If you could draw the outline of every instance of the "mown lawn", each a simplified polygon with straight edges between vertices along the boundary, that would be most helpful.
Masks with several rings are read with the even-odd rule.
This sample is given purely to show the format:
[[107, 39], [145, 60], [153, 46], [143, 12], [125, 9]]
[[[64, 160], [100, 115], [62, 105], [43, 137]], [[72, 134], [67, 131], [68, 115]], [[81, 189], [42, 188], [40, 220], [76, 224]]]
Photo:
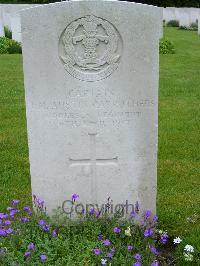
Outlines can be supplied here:
[[[176, 50], [176, 54], [172, 55], [161, 55], [160, 64], [160, 84], [159, 107], [159, 142], [158, 165], [158, 215], [160, 219], [160, 225], [163, 229], [167, 229], [174, 236], [179, 235], [184, 236], [190, 244], [200, 248], [200, 138], [200, 38], [196, 32], [184, 31], [171, 28], [165, 29], [165, 37], [174, 42]], [[6, 207], [10, 199], [17, 198], [23, 199], [22, 204], [30, 202], [31, 197], [26, 125], [24, 95], [22, 63], [22, 57], [19, 55], [0, 55], [0, 189], [0, 211]]]
[[193, 243], [200, 248], [200, 38], [196, 32], [192, 32], [168, 28], [165, 31], [165, 37], [174, 42], [176, 50], [176, 54], [172, 55], [162, 55], [160, 61], [160, 73], [159, 130], [158, 177], [158, 214], [162, 223], [165, 228], [175, 235], [180, 234], [188, 238], [188, 242]]

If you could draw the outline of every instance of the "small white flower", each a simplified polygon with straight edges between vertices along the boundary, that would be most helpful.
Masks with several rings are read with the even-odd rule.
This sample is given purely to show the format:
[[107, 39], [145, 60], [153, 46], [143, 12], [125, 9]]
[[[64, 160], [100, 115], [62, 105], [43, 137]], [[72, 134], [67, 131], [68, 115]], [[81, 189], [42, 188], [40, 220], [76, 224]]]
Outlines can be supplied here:
[[131, 234], [130, 229], [131, 231], [130, 227], [130, 225], [125, 231], [125, 235], [127, 236], [131, 236]]
[[186, 245], [184, 248], [184, 251], [190, 252], [194, 252], [194, 247], [190, 245]]
[[106, 259], [101, 259], [101, 265], [106, 265], [107, 261]]
[[177, 237], [173, 240], [174, 244], [180, 244], [182, 241], [183, 240], [179, 237]]
[[193, 255], [192, 254], [184, 253], [185, 261], [193, 261]]

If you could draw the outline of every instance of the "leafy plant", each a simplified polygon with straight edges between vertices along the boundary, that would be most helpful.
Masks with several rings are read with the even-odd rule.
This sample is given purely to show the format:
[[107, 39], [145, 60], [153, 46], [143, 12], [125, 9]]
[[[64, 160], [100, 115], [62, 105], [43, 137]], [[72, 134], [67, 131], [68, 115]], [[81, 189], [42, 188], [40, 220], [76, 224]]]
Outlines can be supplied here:
[[[45, 202], [33, 196], [34, 213], [30, 206], [24, 206], [19, 209], [20, 200], [12, 200], [6, 212], [0, 212], [0, 265], [41, 265], [45, 262], [45, 265], [110, 265], [132, 265], [136, 266], [147, 265], [155, 266], [168, 265], [175, 265], [172, 263], [181, 261], [182, 265], [189, 260], [193, 261], [197, 266], [199, 261], [198, 256], [199, 252], [197, 248], [187, 243], [179, 249], [182, 254], [175, 258], [175, 247], [181, 243], [182, 239], [178, 237], [171, 239], [167, 232], [158, 229], [158, 217], [153, 215], [151, 211], [147, 209], [142, 215], [137, 209], [131, 212], [126, 219], [121, 219], [121, 213], [116, 213], [111, 217], [108, 212], [102, 212], [92, 207], [90, 210], [79, 213], [76, 221], [70, 219], [63, 210], [58, 209], [53, 217], [49, 218], [45, 211]], [[72, 206], [76, 205], [76, 201], [80, 196], [74, 193], [71, 198]]]
[[196, 31], [198, 31], [198, 22], [195, 22], [190, 24], [190, 29]]
[[179, 27], [179, 21], [177, 20], [169, 20], [171, 21], [167, 22], [167, 26], [170, 27]]
[[12, 32], [8, 27], [4, 26], [4, 34], [6, 38], [12, 39]]
[[21, 44], [18, 42], [14, 40], [10, 39], [6, 37], [0, 37], [0, 54], [17, 54], [22, 53], [22, 51]]
[[173, 54], [175, 53], [175, 49], [174, 45], [171, 41], [162, 39], [160, 42], [159, 49], [160, 54]]
[[198, 31], [198, 24], [196, 23], [191, 23], [190, 26], [180, 26], [179, 29], [182, 30], [197, 31]]

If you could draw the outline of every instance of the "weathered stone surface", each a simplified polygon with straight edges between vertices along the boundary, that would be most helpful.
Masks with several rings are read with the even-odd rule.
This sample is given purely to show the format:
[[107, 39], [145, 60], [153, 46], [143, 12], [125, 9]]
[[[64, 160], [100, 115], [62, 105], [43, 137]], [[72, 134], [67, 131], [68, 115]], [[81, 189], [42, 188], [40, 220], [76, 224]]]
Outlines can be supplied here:
[[143, 209], [156, 210], [157, 129], [159, 50], [159, 41], [162, 24], [162, 9], [151, 6], [126, 2], [108, 1], [75, 1], [52, 4], [26, 10], [21, 13], [23, 44], [23, 54], [25, 81], [27, 118], [32, 189], [33, 193], [45, 200], [49, 211], [61, 205], [63, 201], [69, 198], [72, 193], [78, 193], [82, 203], [106, 203], [108, 197], [112, 198], [114, 204], [123, 203], [127, 200], [131, 203], [138, 201]]

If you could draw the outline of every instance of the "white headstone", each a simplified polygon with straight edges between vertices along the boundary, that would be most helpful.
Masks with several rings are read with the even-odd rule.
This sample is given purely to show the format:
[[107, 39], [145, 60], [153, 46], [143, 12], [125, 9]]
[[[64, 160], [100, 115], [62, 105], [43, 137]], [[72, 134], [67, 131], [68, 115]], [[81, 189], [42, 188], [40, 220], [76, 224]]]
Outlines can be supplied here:
[[4, 31], [3, 18], [3, 10], [0, 4], [0, 37], [4, 36]]
[[175, 8], [173, 7], [165, 7], [167, 8], [163, 8], [163, 21], [164, 19], [166, 23], [172, 20], [176, 20], [175, 13]]
[[191, 23], [190, 22], [190, 12], [189, 8], [183, 8], [179, 9], [179, 26], [189, 27], [187, 28], [189, 28]]
[[162, 9], [151, 6], [126, 2], [110, 1], [74, 1], [51, 4], [29, 9], [21, 12], [23, 48], [23, 57], [25, 80], [27, 119], [32, 192], [46, 201], [48, 211], [59, 206], [74, 193], [78, 193], [83, 204], [88, 203], [99, 204], [106, 203], [108, 197], [112, 198], [114, 204], [124, 204], [127, 199], [131, 203], [139, 202], [142, 209], [156, 210], [157, 144], [158, 108], [159, 42], [162, 24]]
[[[6, 27], [10, 30], [12, 31], [12, 38], [17, 41], [21, 42], [21, 31], [20, 16], [19, 12], [24, 9], [37, 6], [39, 5], [23, 4], [1, 4], [0, 7], [2, 10], [2, 22], [4, 28], [4, 26]], [[0, 26], [1, 24], [1, 18], [0, 20]]]
[[190, 12], [189, 11], [190, 20], [190, 24], [195, 23], [199, 22], [198, 21], [198, 15], [200, 11], [200, 8], [189, 8]]
[[19, 42], [23, 41], [20, 39], [22, 39], [21, 36], [21, 24], [20, 15], [18, 11], [17, 13], [12, 16], [11, 19], [11, 23], [12, 39]]

